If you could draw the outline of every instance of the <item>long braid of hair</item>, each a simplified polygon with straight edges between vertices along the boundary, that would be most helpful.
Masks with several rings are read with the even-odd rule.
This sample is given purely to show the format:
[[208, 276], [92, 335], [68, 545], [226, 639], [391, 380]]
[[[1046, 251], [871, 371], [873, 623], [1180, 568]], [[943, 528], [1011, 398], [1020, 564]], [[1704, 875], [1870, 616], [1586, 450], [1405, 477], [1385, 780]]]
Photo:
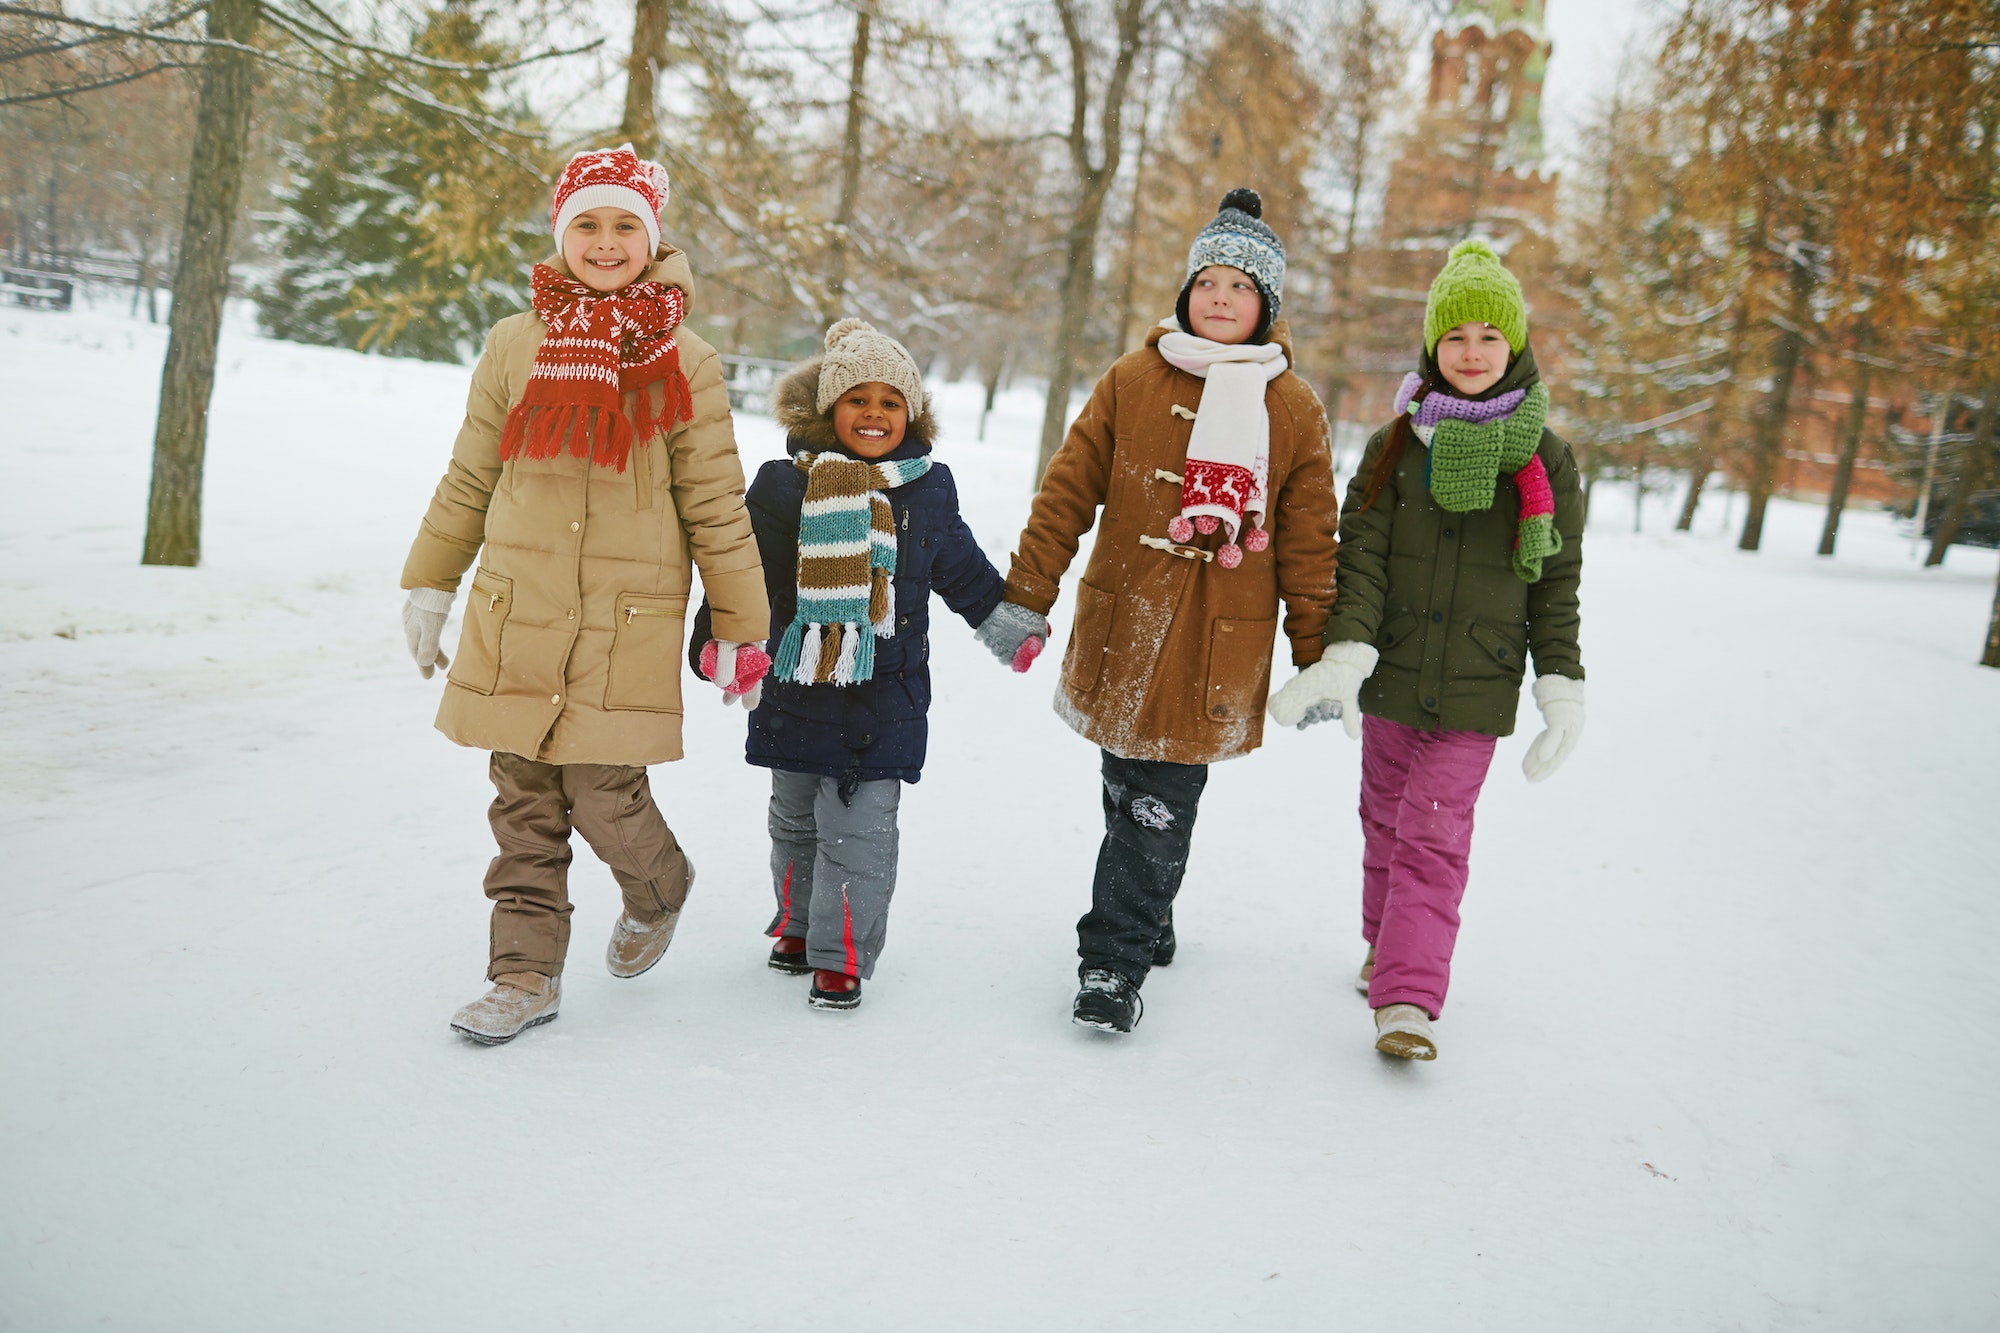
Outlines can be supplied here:
[[1399, 413], [1390, 427], [1389, 437], [1385, 442], [1370, 477], [1361, 510], [1365, 511], [1372, 506], [1394, 473], [1410, 438], [1414, 433], [1409, 416]]

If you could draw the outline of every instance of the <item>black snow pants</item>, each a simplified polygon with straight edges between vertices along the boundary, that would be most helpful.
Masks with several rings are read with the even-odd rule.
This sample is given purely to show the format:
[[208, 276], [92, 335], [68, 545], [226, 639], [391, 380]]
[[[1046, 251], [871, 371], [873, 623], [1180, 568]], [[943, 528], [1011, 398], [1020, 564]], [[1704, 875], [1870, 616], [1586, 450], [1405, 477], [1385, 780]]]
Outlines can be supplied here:
[[1142, 985], [1152, 965], [1155, 944], [1171, 919], [1171, 908], [1183, 880], [1199, 799], [1208, 777], [1208, 766], [1120, 758], [1107, 751], [1102, 755], [1103, 805], [1106, 828], [1095, 871], [1092, 910], [1078, 921], [1080, 969], [1103, 968], [1122, 974], [1136, 985]]

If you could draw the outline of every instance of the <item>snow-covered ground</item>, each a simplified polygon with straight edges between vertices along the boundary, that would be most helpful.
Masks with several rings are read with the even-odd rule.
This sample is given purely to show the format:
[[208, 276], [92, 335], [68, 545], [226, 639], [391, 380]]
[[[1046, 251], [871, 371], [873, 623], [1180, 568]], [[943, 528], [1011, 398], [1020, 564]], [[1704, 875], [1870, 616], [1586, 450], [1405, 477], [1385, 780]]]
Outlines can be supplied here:
[[[889, 949], [858, 1013], [809, 1012], [802, 983], [765, 970], [764, 775], [740, 762], [741, 714], [694, 696], [687, 761], [655, 770], [656, 790], [702, 873], [668, 963], [639, 981], [614, 981], [597, 962], [617, 904], [608, 871], [578, 852], [574, 948], [561, 1021], [494, 1050], [456, 1040], [445, 1020], [483, 985], [484, 760], [430, 730], [436, 692], [404, 655], [396, 574], [459, 417], [467, 372], [227, 336], [212, 420], [202, 567], [139, 567], [162, 330], [102, 313], [0, 313], [0, 907], [6, 940], [0, 1050], [0, 1330], [177, 1330], [545, 1328], [1979, 1330], [2000, 1324], [2000, 1151], [1993, 1132], [2000, 931], [2000, 673], [1977, 668], [1996, 556], [1964, 549], [1923, 572], [1884, 516], [1853, 515], [1837, 560], [1815, 559], [1816, 511], [1777, 504], [1762, 555], [1736, 553], [1719, 502], [1690, 537], [1667, 534], [1669, 497], [1634, 537], [1628, 493], [1602, 493], [1584, 582], [1591, 727], [1566, 770], [1532, 789], [1517, 770], [1526, 734], [1504, 741], [1485, 799], [1441, 1059], [1425, 1067], [1383, 1062], [1358, 994], [1356, 751], [1336, 727], [1286, 734], [1214, 774], [1179, 915], [1181, 960], [1152, 979], [1138, 1033], [1112, 1042], [1069, 1025], [1074, 940], [1098, 833], [1094, 753], [1050, 713], [1054, 660], [1013, 678], [950, 623], [939, 627], [932, 764], [906, 798], [902, 881]], [[973, 386], [947, 387], [943, 447], [988, 551], [1003, 559], [1026, 508], [1037, 402], [1009, 396], [979, 444]], [[771, 422], [740, 422], [750, 462], [779, 448]]]

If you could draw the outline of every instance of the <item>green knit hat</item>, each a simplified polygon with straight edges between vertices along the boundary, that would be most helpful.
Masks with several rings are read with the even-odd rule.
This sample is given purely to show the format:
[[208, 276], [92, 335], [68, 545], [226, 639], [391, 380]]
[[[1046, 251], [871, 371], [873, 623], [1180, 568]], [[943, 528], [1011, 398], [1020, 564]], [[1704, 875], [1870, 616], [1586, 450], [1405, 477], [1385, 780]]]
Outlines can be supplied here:
[[1485, 239], [1469, 239], [1451, 248], [1447, 262], [1430, 287], [1426, 308], [1424, 332], [1426, 352], [1433, 354], [1442, 335], [1462, 323], [1477, 322], [1491, 325], [1505, 337], [1512, 352], [1518, 354], [1527, 342], [1527, 312], [1522, 286]]

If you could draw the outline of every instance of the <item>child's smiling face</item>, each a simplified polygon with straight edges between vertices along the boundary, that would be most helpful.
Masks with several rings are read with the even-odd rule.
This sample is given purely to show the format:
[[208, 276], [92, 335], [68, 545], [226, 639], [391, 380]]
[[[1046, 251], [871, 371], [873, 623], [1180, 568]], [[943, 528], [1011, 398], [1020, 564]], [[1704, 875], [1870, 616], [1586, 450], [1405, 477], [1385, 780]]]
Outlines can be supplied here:
[[1455, 327], [1440, 336], [1435, 352], [1435, 358], [1443, 375], [1456, 391], [1467, 396], [1475, 395], [1497, 383], [1508, 368], [1511, 352], [1505, 336], [1490, 324], [1468, 321]]
[[645, 225], [634, 213], [612, 206], [599, 206], [576, 215], [564, 231], [561, 250], [563, 258], [579, 281], [599, 292], [611, 293], [639, 279], [651, 262], [654, 255]]
[[909, 418], [909, 409], [904, 394], [886, 383], [870, 381], [855, 385], [839, 396], [832, 408], [834, 433], [840, 444], [860, 458], [872, 460], [886, 456], [903, 441]]

